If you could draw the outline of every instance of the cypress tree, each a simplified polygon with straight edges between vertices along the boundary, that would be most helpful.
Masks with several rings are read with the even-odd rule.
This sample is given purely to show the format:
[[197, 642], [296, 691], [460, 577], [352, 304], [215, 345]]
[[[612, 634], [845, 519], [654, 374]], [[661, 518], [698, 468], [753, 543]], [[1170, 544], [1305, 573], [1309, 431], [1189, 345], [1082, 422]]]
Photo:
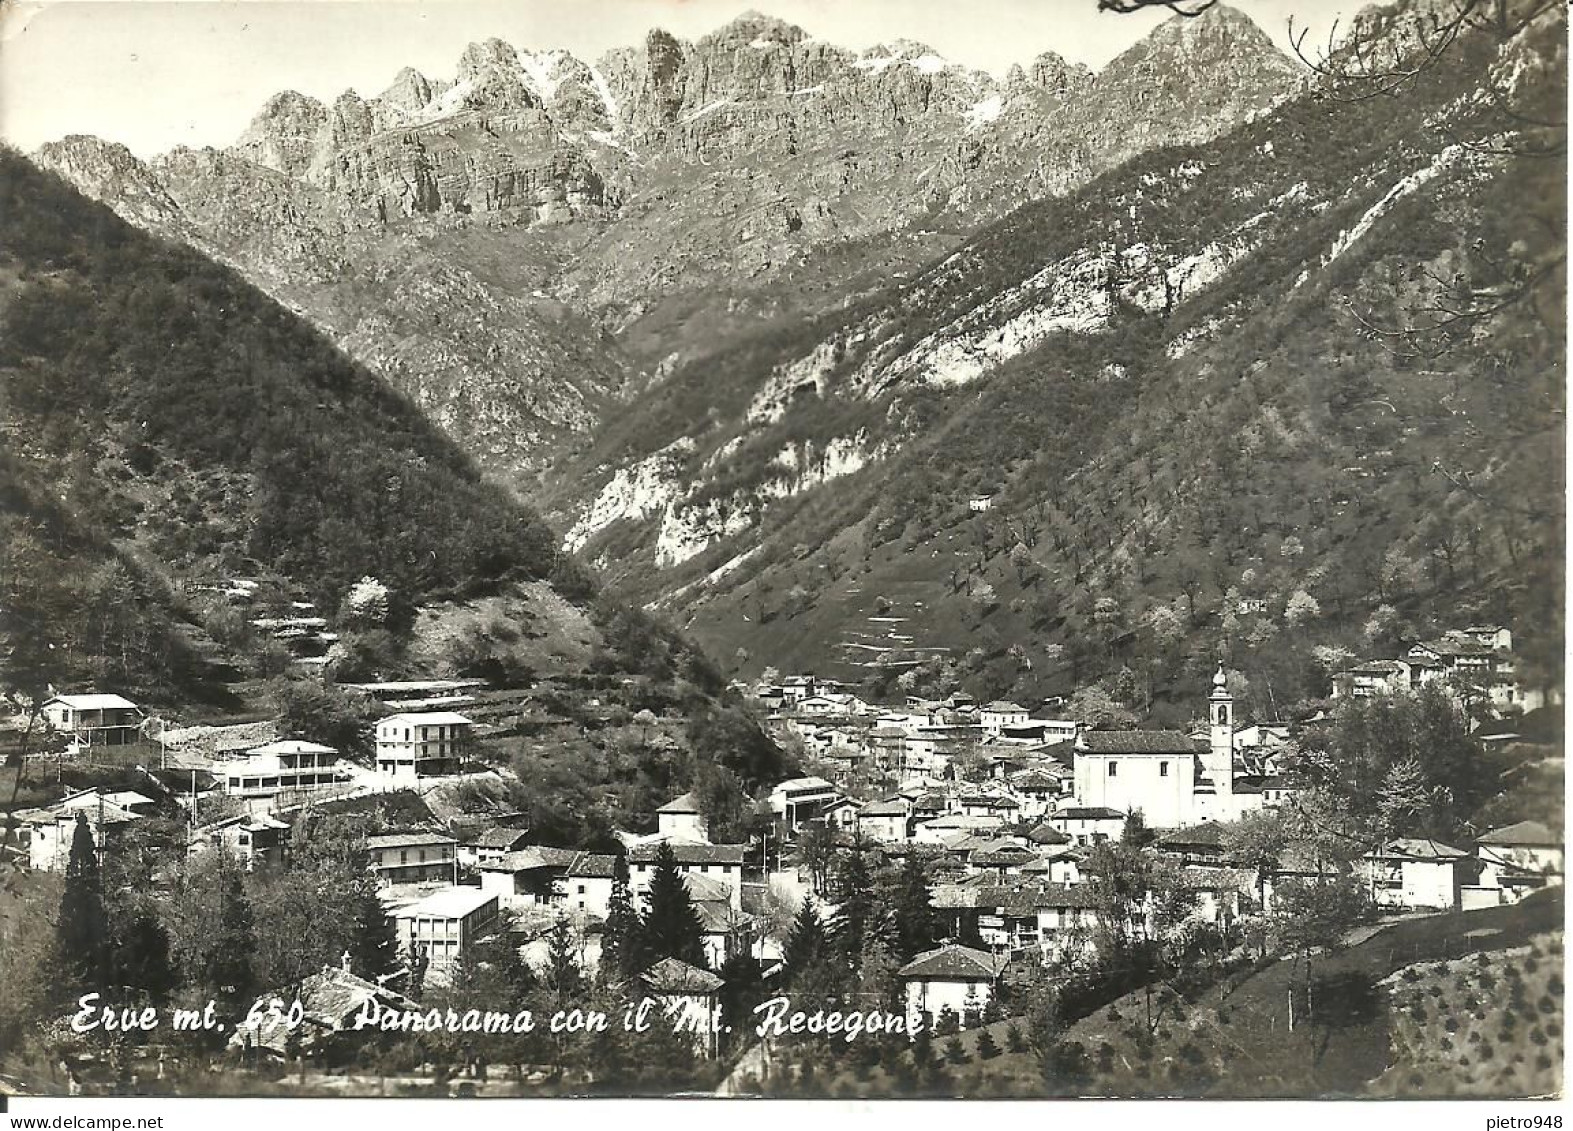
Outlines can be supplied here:
[[145, 905], [131, 908], [116, 934], [115, 945], [108, 957], [112, 984], [145, 993], [155, 1003], [163, 1003], [175, 988], [178, 980], [171, 960], [169, 935], [153, 910]]
[[251, 907], [243, 886], [240, 869], [227, 861], [220, 874], [221, 895], [216, 938], [208, 953], [204, 971], [204, 980], [220, 1010], [236, 1017], [243, 1016], [255, 999], [256, 987], [252, 956], [257, 948]]
[[84, 813], [78, 812], [74, 830], [56, 930], [54, 961], [57, 972], [56, 985], [64, 998], [73, 1000], [85, 991], [102, 990], [107, 972], [108, 919], [103, 900], [101, 876], [95, 843]]
[[600, 961], [602, 982], [629, 978], [640, 972], [645, 966], [641, 959], [643, 949], [639, 917], [634, 905], [630, 888], [628, 863], [625, 854], [619, 853], [615, 858], [608, 912], [603, 931]]
[[876, 912], [873, 896], [871, 876], [866, 858], [861, 851], [853, 851], [846, 858], [838, 874], [838, 884], [843, 899], [832, 926], [832, 934], [843, 957], [849, 965], [855, 965], [860, 961], [867, 937], [873, 928]]
[[697, 966], [704, 966], [704, 958], [701, 923], [677, 866], [671, 846], [663, 843], [658, 850], [649, 891], [649, 910], [642, 923], [640, 933], [645, 947], [641, 961], [652, 963], [666, 957], [674, 957]]
[[922, 862], [915, 857], [908, 857], [902, 865], [891, 899], [891, 908], [895, 931], [895, 948], [898, 959], [905, 961], [932, 947], [939, 934], [938, 918], [933, 907], [927, 875]]
[[566, 1007], [582, 994], [584, 988], [584, 976], [575, 949], [571, 930], [566, 918], [560, 915], [555, 922], [549, 936], [547, 981], [560, 1003]]

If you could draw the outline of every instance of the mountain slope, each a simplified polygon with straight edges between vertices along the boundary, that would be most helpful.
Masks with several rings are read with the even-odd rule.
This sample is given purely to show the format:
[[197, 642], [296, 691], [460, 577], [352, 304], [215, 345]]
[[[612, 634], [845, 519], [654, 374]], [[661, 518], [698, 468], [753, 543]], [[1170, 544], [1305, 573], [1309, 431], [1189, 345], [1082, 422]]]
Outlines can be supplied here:
[[[1456, 616], [1512, 620], [1551, 669], [1560, 637], [1559, 591], [1563, 340], [1558, 320], [1562, 162], [1512, 158], [1451, 139], [1475, 119], [1487, 71], [1558, 91], [1566, 70], [1550, 28], [1502, 49], [1477, 41], [1399, 99], [1350, 105], [1310, 97], [1284, 106], [1211, 145], [1149, 152], [1065, 198], [1026, 206], [899, 286], [826, 318], [784, 324], [681, 370], [628, 409], [573, 468], [556, 503], [574, 516], [568, 542], [614, 571], [633, 594], [683, 612], [699, 637], [743, 668], [797, 664], [884, 680], [909, 667], [921, 686], [967, 681], [974, 694], [1033, 696], [1108, 674], [1137, 703], [1201, 677], [1219, 654], [1252, 673], [1260, 712], [1325, 691], [1328, 665]], [[1393, 356], [1395, 339], [1367, 328], [1397, 325], [1436, 297], [1431, 278], [1458, 275], [1485, 293], [1536, 276], [1537, 293], [1481, 318], [1433, 358]], [[994, 495], [986, 512], [968, 509], [978, 493]]]

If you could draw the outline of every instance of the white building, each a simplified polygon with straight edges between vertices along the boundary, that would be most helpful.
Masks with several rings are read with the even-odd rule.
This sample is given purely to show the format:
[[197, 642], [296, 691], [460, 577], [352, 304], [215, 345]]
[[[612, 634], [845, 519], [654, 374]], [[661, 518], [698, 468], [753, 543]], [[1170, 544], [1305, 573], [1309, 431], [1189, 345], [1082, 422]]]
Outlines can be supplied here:
[[921, 1017], [927, 1025], [935, 1025], [943, 1011], [948, 1008], [959, 1018], [980, 1011], [992, 998], [999, 978], [1009, 960], [1007, 955], [998, 955], [956, 944], [946, 944], [917, 956], [897, 972], [903, 983], [908, 1023]]
[[417, 902], [396, 911], [397, 934], [405, 954], [412, 959], [422, 949], [429, 962], [427, 981], [432, 984], [445, 984], [463, 951], [495, 927], [499, 916], [498, 897], [479, 888], [451, 887], [436, 892]]
[[88, 789], [69, 795], [52, 806], [19, 812], [17, 816], [19, 829], [26, 842], [30, 867], [36, 871], [66, 871], [79, 816], [85, 819], [100, 858], [113, 851], [117, 836], [141, 816], [98, 790]]
[[474, 722], [467, 717], [455, 712], [399, 713], [379, 721], [376, 728], [376, 765], [379, 773], [396, 782], [412, 783], [425, 777], [457, 773], [468, 744]]
[[782, 819], [789, 829], [794, 829], [803, 821], [816, 817], [825, 806], [841, 798], [842, 794], [833, 784], [820, 777], [802, 777], [781, 782], [773, 788], [769, 796], [769, 802], [772, 812]]
[[109, 746], [130, 744], [138, 740], [144, 712], [136, 704], [118, 694], [69, 694], [54, 696], [42, 705], [41, 714], [47, 725], [57, 732], [67, 735], [76, 743], [83, 746]]
[[664, 839], [679, 839], [704, 843], [709, 841], [708, 824], [693, 793], [688, 791], [657, 809], [658, 836]]
[[242, 758], [216, 765], [214, 771], [225, 793], [242, 798], [267, 798], [289, 790], [311, 790], [348, 781], [348, 775], [337, 767], [340, 752], [328, 746], [297, 740], [286, 740], [251, 749]]
[[1417, 838], [1399, 838], [1368, 854], [1360, 862], [1370, 883], [1373, 902], [1379, 905], [1407, 909], [1433, 909], [1450, 910], [1459, 907], [1460, 888], [1472, 878], [1472, 861], [1468, 852], [1434, 841]]
[[734, 909], [742, 910], [742, 867], [746, 850], [745, 845], [721, 845], [668, 842], [663, 845], [649, 843], [635, 846], [629, 850], [630, 890], [637, 900], [642, 898], [648, 890], [656, 868], [661, 849], [668, 848], [672, 851], [679, 875], [697, 875], [718, 881], [728, 890], [727, 900]]
[[979, 722], [984, 732], [997, 736], [1004, 727], [1026, 725], [1031, 714], [1027, 708], [1009, 701], [993, 701], [980, 709]]

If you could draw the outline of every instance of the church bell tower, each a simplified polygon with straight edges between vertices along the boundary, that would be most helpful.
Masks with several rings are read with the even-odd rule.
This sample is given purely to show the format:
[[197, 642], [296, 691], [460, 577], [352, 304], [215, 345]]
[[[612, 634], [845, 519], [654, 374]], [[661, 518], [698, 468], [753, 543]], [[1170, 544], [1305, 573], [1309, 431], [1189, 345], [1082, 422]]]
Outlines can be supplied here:
[[1227, 688], [1227, 677], [1221, 664], [1212, 681], [1213, 685], [1208, 700], [1210, 730], [1209, 751], [1206, 761], [1208, 776], [1213, 782], [1217, 798], [1232, 798], [1233, 786], [1234, 738], [1235, 731], [1233, 698]]

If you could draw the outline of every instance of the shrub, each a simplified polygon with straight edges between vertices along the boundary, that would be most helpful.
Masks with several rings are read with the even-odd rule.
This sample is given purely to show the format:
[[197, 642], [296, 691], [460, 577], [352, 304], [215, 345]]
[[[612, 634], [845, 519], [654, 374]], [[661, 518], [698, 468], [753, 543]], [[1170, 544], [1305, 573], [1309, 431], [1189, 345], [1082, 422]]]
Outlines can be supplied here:
[[952, 1036], [945, 1045], [945, 1058], [950, 1063], [959, 1065], [967, 1063], [970, 1059], [964, 1046], [958, 1036]]
[[1012, 1022], [1006, 1029], [1006, 1048], [1012, 1053], [1022, 1053], [1027, 1051], [1028, 1045], [1023, 1033], [1018, 1024]]
[[990, 1060], [996, 1058], [1002, 1053], [990, 1030], [985, 1029], [980, 1032], [976, 1045], [977, 1054], [981, 1060]]

